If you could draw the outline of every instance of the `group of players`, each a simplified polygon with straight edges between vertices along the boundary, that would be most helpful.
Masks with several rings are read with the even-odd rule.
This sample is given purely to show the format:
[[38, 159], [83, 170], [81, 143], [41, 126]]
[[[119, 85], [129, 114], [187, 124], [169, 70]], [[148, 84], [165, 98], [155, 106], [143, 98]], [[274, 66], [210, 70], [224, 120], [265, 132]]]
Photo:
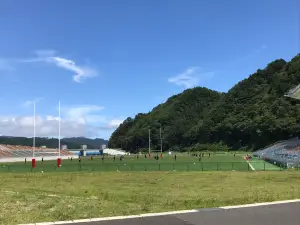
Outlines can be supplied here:
[[[161, 153], [159, 154], [155, 154], [154, 157], [155, 160], [158, 160], [163, 157]], [[144, 154], [144, 158], [146, 159], [147, 158], [151, 158], [151, 154]], [[126, 158], [125, 157], [124, 155], [120, 155], [119, 158], [120, 161], [122, 161]], [[78, 159], [79, 161], [80, 162], [82, 161], [82, 157], [80, 155]], [[136, 154], [136, 159], [139, 159], [140, 155], [138, 154]], [[105, 155], [102, 155], [101, 160], [104, 161]], [[177, 158], [176, 153], [174, 156], [174, 159], [176, 162]], [[113, 156], [113, 161], [116, 161], [116, 155]], [[90, 160], [93, 160], [94, 158], [94, 156], [92, 156], [91, 155]], [[72, 161], [72, 157], [70, 158], [67, 159]]]

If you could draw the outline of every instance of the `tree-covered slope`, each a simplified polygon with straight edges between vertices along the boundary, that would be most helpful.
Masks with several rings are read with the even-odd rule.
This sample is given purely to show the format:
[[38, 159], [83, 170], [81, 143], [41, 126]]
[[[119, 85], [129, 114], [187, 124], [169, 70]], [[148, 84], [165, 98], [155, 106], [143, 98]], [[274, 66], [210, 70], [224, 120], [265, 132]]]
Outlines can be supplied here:
[[63, 138], [62, 141], [65, 141], [63, 142], [79, 146], [84, 144], [88, 146], [91, 148], [99, 149], [101, 145], [105, 144], [106, 146], [108, 142], [108, 141], [101, 138], [97, 138], [93, 139], [84, 137], [71, 137], [67, 138]]
[[203, 123], [199, 124], [192, 128], [197, 139], [192, 139], [196, 142], [212, 143], [221, 141], [234, 148], [237, 149], [243, 146], [254, 149], [260, 148], [266, 145], [279, 140], [288, 138], [299, 134], [300, 112], [300, 102], [283, 96], [287, 91], [300, 83], [300, 57], [297, 56], [287, 63], [281, 59], [271, 63], [263, 70], [259, 70], [248, 78], [240, 82], [231, 89], [224, 96], [215, 108], [213, 108]]
[[146, 148], [148, 145], [148, 130], [151, 129], [151, 148], [154, 149], [160, 148], [160, 135], [159, 130], [162, 126], [163, 136], [163, 144], [166, 149], [176, 146], [181, 146], [186, 145], [188, 140], [182, 138], [187, 131], [201, 119], [206, 117], [209, 110], [215, 103], [219, 101], [221, 94], [215, 91], [204, 88], [198, 87], [196, 88], [186, 90], [182, 93], [171, 97], [163, 104], [161, 104], [154, 108], [150, 113], [144, 114], [138, 114], [134, 119], [130, 118], [127, 118], [112, 135], [109, 141], [109, 147], [121, 147], [124, 149], [134, 151], [138, 148]]
[[289, 62], [286, 62], [282, 59], [276, 60], [272, 62], [263, 70], [259, 70], [248, 78], [242, 81], [237, 84], [225, 94], [220, 93], [204, 88], [196, 87], [198, 88], [189, 89], [178, 95], [173, 96], [167, 100], [167, 102], [156, 107], [149, 113], [145, 114], [138, 114], [134, 119], [128, 118], [112, 135], [109, 141], [110, 147], [121, 147], [124, 149], [134, 151], [138, 148], [148, 148], [148, 129], [151, 128], [151, 142], [152, 148], [159, 148], [159, 127], [162, 126], [163, 132], [163, 139], [164, 149], [174, 148], [177, 149], [203, 144], [223, 143], [234, 149], [239, 149], [243, 147], [256, 149], [279, 140], [295, 136], [300, 134], [300, 101], [295, 100], [284, 97], [284, 94], [290, 89], [300, 83], [300, 56], [298, 55]]

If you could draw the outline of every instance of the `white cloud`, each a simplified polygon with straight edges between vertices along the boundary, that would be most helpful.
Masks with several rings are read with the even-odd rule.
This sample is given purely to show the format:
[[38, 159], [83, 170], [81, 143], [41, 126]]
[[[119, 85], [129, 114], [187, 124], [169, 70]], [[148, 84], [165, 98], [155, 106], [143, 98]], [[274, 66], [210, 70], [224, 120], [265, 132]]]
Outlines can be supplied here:
[[[65, 107], [61, 109], [61, 137], [68, 137], [79, 136], [108, 138], [109, 135], [123, 120], [112, 118], [102, 115], [102, 111], [104, 107], [96, 105], [78, 105], [80, 106]], [[33, 137], [33, 129], [34, 119], [33, 115], [21, 116], [0, 115], [0, 135]], [[48, 115], [46, 116], [36, 115], [35, 119], [36, 129], [36, 136], [45, 137], [49, 137], [58, 136], [58, 113], [55, 115]]]
[[38, 97], [40, 98], [36, 98], [33, 100], [26, 100], [22, 105], [22, 106], [27, 107], [29, 107], [33, 105], [35, 101], [36, 104], [45, 98], [41, 97]]
[[31, 63], [45, 63], [49, 64], [54, 65], [59, 68], [61, 68], [70, 71], [74, 73], [73, 77], [73, 81], [80, 83], [85, 79], [94, 77], [98, 75], [98, 72], [94, 69], [88, 66], [77, 65], [74, 61], [57, 55], [55, 50], [38, 50], [36, 52], [35, 50], [36, 57], [28, 59], [20, 60], [20, 62]]
[[[77, 136], [94, 137], [99, 137], [103, 138], [103, 136], [99, 136], [99, 134], [105, 132], [105, 135], [110, 134], [119, 124], [118, 120], [114, 119], [110, 121], [108, 120], [103, 123], [99, 125], [85, 124], [86, 121], [76, 120], [70, 120], [67, 118], [61, 118], [61, 137], [73, 137]], [[32, 116], [17, 117], [11, 116], [0, 116], [0, 135], [14, 136], [33, 137], [33, 131], [34, 117]], [[58, 136], [58, 117], [53, 116], [49, 116], [43, 117], [38, 115], [35, 117], [36, 131], [36, 136], [43, 137], [53, 137]]]
[[125, 120], [119, 119], [114, 119], [110, 121], [109, 120], [108, 126], [112, 128], [116, 128]]
[[99, 112], [103, 110], [104, 108], [103, 106], [93, 105], [80, 105], [82, 106], [77, 106], [73, 107], [65, 108], [62, 109], [63, 114], [70, 120], [72, 121], [76, 121], [83, 124], [92, 123], [104, 123], [107, 121], [105, 117], [103, 115], [99, 115]]
[[168, 82], [172, 83], [179, 86], [183, 86], [186, 88], [190, 88], [194, 87], [198, 85], [202, 82], [213, 77], [215, 73], [211, 72], [203, 72], [205, 73], [200, 72], [200, 68], [198, 67], [191, 67], [182, 73], [168, 79]]
[[[7, 117], [4, 119], [0, 119], [0, 134], [5, 135], [12, 136], [16, 136], [33, 137], [33, 126], [34, 116], [25, 116], [23, 117]], [[66, 137], [77, 136], [90, 136], [97, 135], [97, 130], [95, 130], [91, 127], [86, 126], [83, 124], [76, 123], [72, 121], [62, 120], [61, 123], [61, 135]], [[36, 126], [36, 136], [45, 137], [49, 137], [58, 136], [58, 122], [57, 118], [50, 116], [44, 118], [40, 116], [36, 116], [35, 120]]]
[[49, 121], [54, 120], [58, 121], [59, 119], [59, 117], [55, 117], [50, 115], [51, 116], [46, 116], [46, 120]]
[[56, 65], [56, 66], [73, 72], [76, 74], [72, 77], [74, 81], [79, 83], [84, 79], [91, 77], [97, 76], [97, 72], [91, 68], [82, 66], [78, 66], [74, 61], [67, 59], [59, 57], [48, 57], [47, 59], [46, 57], [46, 62], [52, 63]]

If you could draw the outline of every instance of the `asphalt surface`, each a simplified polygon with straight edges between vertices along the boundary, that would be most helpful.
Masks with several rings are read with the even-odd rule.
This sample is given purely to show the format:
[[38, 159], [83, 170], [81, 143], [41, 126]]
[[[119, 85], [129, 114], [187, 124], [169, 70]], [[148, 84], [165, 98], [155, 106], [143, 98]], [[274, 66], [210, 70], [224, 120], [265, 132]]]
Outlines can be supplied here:
[[148, 217], [129, 219], [105, 221], [77, 223], [72, 223], [72, 225], [300, 225], [300, 201], [295, 203], [290, 203], [271, 205], [232, 209], [209, 209], [199, 210], [198, 212], [190, 213]]

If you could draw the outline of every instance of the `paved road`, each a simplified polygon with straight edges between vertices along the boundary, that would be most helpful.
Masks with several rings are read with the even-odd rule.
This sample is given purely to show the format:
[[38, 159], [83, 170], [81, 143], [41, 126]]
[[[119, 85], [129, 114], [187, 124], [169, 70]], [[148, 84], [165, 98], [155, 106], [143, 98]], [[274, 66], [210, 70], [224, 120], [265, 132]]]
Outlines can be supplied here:
[[295, 203], [289, 203], [254, 207], [231, 209], [207, 209], [192, 213], [168, 215], [166, 216], [158, 216], [139, 218], [118, 220], [78, 223], [72, 223], [72, 225], [300, 225], [300, 201]]

